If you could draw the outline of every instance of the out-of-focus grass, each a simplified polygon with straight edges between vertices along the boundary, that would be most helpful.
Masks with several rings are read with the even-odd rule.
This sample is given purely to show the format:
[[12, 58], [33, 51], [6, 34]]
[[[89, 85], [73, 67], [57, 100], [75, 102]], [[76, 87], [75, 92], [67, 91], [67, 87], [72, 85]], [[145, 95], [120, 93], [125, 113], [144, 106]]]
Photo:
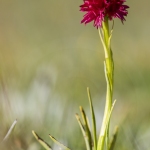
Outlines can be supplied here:
[[[9, 139], [4, 145], [3, 149], [17, 150], [24, 149], [34, 150], [40, 147], [33, 138], [31, 131], [33, 129], [43, 136], [49, 142], [48, 132], [73, 149], [84, 149], [84, 142], [81, 138], [81, 134], [73, 114], [78, 111], [78, 105], [85, 105], [88, 112], [86, 86], [90, 87], [96, 111], [97, 122], [99, 129], [103, 113], [105, 96], [105, 80], [103, 70], [103, 64], [104, 56], [102, 46], [99, 39], [97, 30], [90, 25], [85, 26], [79, 24], [83, 14], [78, 11], [82, 1], [72, 1], [66, 0], [65, 3], [60, 1], [47, 1], [49, 0], [39, 1], [34, 0], [26, 1], [21, 1], [17, 0], [13, 1], [3, 0], [0, 6], [0, 22], [1, 26], [0, 31], [0, 121], [0, 139], [3, 139], [11, 123], [17, 118], [18, 122], [13, 135]], [[150, 74], [149, 61], [150, 52], [149, 49], [149, 38], [150, 40], [149, 26], [150, 22], [149, 17], [149, 1], [144, 0], [136, 3], [131, 1], [126, 1], [130, 5], [129, 14], [126, 21], [123, 26], [120, 21], [116, 20], [114, 29], [112, 45], [115, 63], [115, 88], [114, 97], [117, 101], [113, 114], [112, 123], [112, 129], [115, 124], [121, 124], [118, 141], [115, 148], [120, 150], [135, 149], [148, 149], [150, 136], [149, 127], [150, 120], [149, 117], [150, 112], [149, 107]]]

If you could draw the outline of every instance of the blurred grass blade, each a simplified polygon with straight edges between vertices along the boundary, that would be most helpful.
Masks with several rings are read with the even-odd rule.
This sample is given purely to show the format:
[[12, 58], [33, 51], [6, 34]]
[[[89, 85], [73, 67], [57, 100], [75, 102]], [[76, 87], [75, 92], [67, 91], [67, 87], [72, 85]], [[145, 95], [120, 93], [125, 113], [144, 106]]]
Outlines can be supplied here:
[[81, 116], [82, 114], [83, 123], [85, 130], [85, 132], [87, 136], [90, 149], [92, 150], [92, 139], [89, 125], [87, 117], [85, 112], [83, 108], [83, 107], [80, 106], [79, 109], [80, 107]]
[[116, 126], [115, 129], [113, 136], [113, 137], [110, 143], [109, 150], [113, 150], [115, 145], [118, 133], [118, 126]]
[[87, 150], [91, 150], [90, 146], [86, 132], [83, 124], [82, 123], [78, 114], [75, 115], [77, 120], [82, 132], [86, 145]]
[[12, 124], [7, 133], [3, 140], [4, 141], [9, 137], [15, 127], [15, 126], [17, 122], [17, 118]]
[[113, 109], [116, 102], [116, 101], [115, 99], [112, 105], [111, 109], [107, 118], [106, 123], [104, 127], [105, 128], [100, 129], [103, 131], [100, 132], [101, 134], [99, 138], [97, 150], [103, 150], [104, 144], [104, 142], [103, 142], [108, 129], [108, 127], [110, 119], [112, 112]]
[[92, 128], [94, 143], [94, 150], [98, 149], [97, 148], [97, 141], [96, 128], [96, 123], [94, 109], [93, 107], [91, 95], [89, 87], [87, 87], [88, 99], [89, 99], [90, 109], [92, 117]]
[[57, 141], [54, 137], [49, 134], [49, 136], [52, 140], [54, 142], [62, 148], [66, 150], [72, 150], [61, 143]]
[[41, 138], [40, 138], [36, 132], [34, 131], [32, 131], [32, 133], [38, 142], [47, 150], [52, 150], [51, 146], [47, 143]]

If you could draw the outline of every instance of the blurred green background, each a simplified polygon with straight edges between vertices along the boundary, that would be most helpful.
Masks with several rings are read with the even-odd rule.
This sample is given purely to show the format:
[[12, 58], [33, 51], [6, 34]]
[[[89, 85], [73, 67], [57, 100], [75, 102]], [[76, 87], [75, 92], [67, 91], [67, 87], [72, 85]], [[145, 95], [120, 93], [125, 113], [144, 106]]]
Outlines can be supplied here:
[[[99, 134], [104, 109], [105, 101], [106, 86], [103, 67], [104, 55], [103, 49], [99, 37], [97, 29], [93, 27], [92, 23], [87, 25], [80, 24], [83, 14], [79, 10], [79, 6], [84, 2], [70, 0], [62, 1], [42, 0], [44, 1], [30, 0], [15, 0], [11, 1], [7, 0], [1, 0], [0, 9], [0, 142], [2, 140], [13, 121], [17, 118], [18, 122], [12, 135], [5, 143], [1, 144], [3, 150], [7, 149], [12, 150], [43, 150], [31, 133], [32, 128], [38, 133], [49, 143], [56, 149], [58, 148], [52, 143], [48, 137], [49, 133], [68, 146], [73, 149], [85, 150], [84, 141], [77, 123], [74, 114], [79, 111], [78, 106], [82, 105], [90, 118], [90, 115], [86, 90], [86, 86], [90, 87], [97, 118], [97, 133]], [[150, 138], [150, 96], [150, 49], [149, 41], [150, 37], [150, 21], [149, 17], [150, 11], [149, 7], [150, 3], [148, 0], [142, 1], [126, 1], [130, 7], [128, 16], [124, 25], [116, 18], [112, 41], [112, 46], [115, 64], [115, 80], [114, 97], [117, 101], [112, 117], [111, 132], [116, 125], [120, 125], [118, 139], [115, 148], [117, 150], [148, 150], [150, 146], [149, 140]]]

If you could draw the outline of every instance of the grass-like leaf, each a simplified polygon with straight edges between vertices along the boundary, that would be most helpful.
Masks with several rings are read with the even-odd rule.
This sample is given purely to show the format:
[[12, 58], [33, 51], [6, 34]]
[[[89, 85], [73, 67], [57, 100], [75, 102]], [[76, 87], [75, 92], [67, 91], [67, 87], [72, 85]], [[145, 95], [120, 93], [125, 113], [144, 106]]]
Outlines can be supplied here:
[[10, 135], [15, 127], [15, 126], [17, 122], [17, 118], [12, 124], [4, 138], [3, 141], [7, 140]]
[[90, 149], [92, 150], [92, 140], [91, 133], [88, 121], [86, 114], [83, 108], [83, 107], [80, 106], [80, 110], [83, 122], [84, 128], [85, 128], [85, 132], [87, 136]]
[[52, 150], [51, 146], [47, 143], [40, 137], [38, 135], [35, 131], [32, 131], [32, 133], [38, 142], [47, 150]]
[[94, 143], [94, 150], [98, 149], [97, 148], [97, 141], [96, 128], [96, 122], [94, 110], [93, 106], [92, 101], [90, 90], [87, 86], [88, 100], [89, 98], [90, 109], [92, 117], [92, 128]]
[[72, 150], [58, 141], [52, 136], [49, 134], [49, 136], [52, 140], [54, 142], [62, 148], [66, 150]]
[[82, 132], [85, 142], [87, 150], [91, 150], [91, 148], [89, 142], [88, 136], [85, 130], [85, 128], [80, 119], [79, 115], [77, 114], [75, 115], [77, 120]]

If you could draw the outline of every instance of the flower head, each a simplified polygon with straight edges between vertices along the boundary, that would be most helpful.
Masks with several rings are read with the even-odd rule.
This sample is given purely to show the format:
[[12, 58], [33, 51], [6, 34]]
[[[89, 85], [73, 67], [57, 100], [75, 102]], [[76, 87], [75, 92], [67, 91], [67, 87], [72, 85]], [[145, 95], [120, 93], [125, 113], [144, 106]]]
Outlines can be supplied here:
[[122, 22], [125, 21], [125, 15], [126, 17], [128, 13], [127, 9], [130, 7], [126, 5], [124, 5], [125, 0], [83, 0], [84, 2], [80, 7], [80, 11], [85, 12], [87, 12], [86, 13], [83, 18], [81, 22], [86, 24], [92, 21], [94, 21], [94, 26], [98, 27], [97, 28], [102, 26], [102, 21], [104, 21], [104, 18], [107, 17], [108, 17], [109, 20], [112, 20], [114, 18], [119, 18]]

